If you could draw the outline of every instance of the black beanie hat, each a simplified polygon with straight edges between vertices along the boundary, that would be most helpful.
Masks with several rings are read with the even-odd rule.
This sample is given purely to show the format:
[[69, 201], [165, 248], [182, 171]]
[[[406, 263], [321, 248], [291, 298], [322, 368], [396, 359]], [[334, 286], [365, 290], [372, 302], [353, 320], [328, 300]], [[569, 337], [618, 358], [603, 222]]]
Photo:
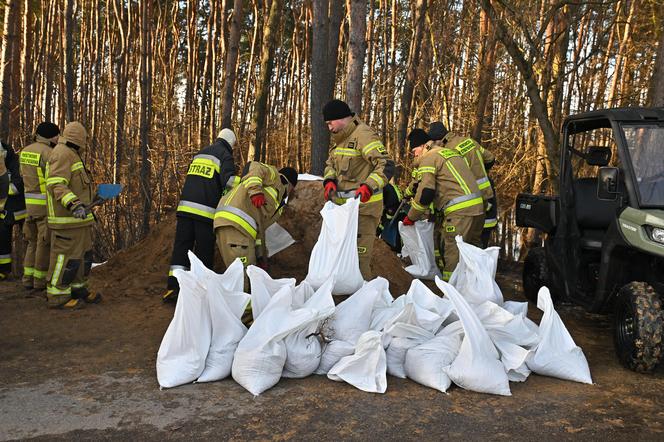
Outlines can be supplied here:
[[350, 109], [347, 103], [341, 100], [334, 99], [325, 104], [322, 111], [323, 115], [325, 121], [329, 121], [341, 119], [346, 117], [355, 115]]
[[424, 130], [420, 128], [416, 128], [409, 133], [408, 138], [410, 145], [411, 150], [416, 148], [430, 141], [430, 138]]
[[449, 132], [445, 125], [441, 122], [432, 122], [429, 126], [429, 137], [435, 141], [442, 140]]
[[37, 126], [36, 133], [38, 135], [48, 139], [52, 138], [60, 134], [59, 128], [56, 124], [49, 122], [42, 122]]
[[283, 175], [290, 184], [295, 187], [297, 185], [298, 179], [298, 172], [293, 168], [289, 167], [285, 167], [281, 169], [280, 168], [279, 172], [282, 176]]

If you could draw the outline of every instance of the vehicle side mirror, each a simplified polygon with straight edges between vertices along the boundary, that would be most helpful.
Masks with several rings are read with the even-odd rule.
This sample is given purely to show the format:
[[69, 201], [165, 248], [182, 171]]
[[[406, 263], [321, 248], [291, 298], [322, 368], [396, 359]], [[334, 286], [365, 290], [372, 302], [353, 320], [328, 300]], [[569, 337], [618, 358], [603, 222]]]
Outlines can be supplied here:
[[598, 184], [598, 191], [597, 195], [600, 200], [605, 200], [612, 201], [616, 200], [619, 192], [618, 190], [619, 176], [619, 169], [615, 167], [599, 167]]

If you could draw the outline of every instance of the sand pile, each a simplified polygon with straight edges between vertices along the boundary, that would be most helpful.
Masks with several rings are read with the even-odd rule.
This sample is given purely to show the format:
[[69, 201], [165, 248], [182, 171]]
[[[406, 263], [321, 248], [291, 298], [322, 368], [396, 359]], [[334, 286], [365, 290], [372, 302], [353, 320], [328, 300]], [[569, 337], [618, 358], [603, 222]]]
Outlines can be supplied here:
[[[103, 265], [93, 269], [91, 280], [92, 286], [103, 293], [137, 296], [162, 293], [165, 289], [175, 229], [175, 216], [171, 215], [152, 229], [148, 236], [136, 245], [120, 251]], [[319, 212], [323, 205], [322, 188], [320, 182], [301, 182], [297, 187], [297, 193], [291, 200], [279, 222], [293, 237], [296, 241], [294, 245], [270, 258], [270, 267], [269, 272], [274, 278], [293, 277], [299, 282], [307, 275], [309, 256], [319, 234], [322, 221]], [[404, 271], [400, 260], [383, 241], [377, 239], [372, 265], [375, 276], [382, 276], [389, 280], [391, 292], [395, 297], [406, 292], [412, 279], [410, 275]], [[224, 267], [218, 252], [215, 261], [215, 271], [222, 272]]]

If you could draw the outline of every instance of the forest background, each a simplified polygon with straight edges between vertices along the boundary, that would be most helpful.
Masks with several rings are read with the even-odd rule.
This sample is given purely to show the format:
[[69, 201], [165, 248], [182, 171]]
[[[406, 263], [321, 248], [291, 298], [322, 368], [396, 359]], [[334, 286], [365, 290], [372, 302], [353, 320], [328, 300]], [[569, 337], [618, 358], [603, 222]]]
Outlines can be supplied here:
[[498, 161], [491, 171], [499, 198], [499, 227], [494, 238], [505, 258], [517, 256], [527, 238], [514, 225], [514, 199], [518, 192], [551, 192], [556, 183], [560, 127], [566, 115], [608, 107], [631, 106], [664, 106], [664, 0], [144, 0], [6, 0], [1, 4], [2, 48], [0, 111], [0, 138], [18, 149], [30, 142], [36, 125], [47, 119], [63, 127], [67, 121], [80, 120], [89, 131], [89, 144], [85, 160], [96, 182], [120, 182], [126, 185], [119, 204], [99, 209], [96, 249], [102, 259], [144, 237], [152, 226], [174, 211], [191, 155], [211, 142], [221, 127], [233, 127], [239, 139], [238, 165], [253, 159], [321, 174], [330, 138], [319, 110], [332, 97], [345, 99], [362, 119], [378, 131], [389, 153], [408, 173], [411, 159], [404, 141], [408, 130], [442, 119], [454, 132], [471, 135], [496, 154]]

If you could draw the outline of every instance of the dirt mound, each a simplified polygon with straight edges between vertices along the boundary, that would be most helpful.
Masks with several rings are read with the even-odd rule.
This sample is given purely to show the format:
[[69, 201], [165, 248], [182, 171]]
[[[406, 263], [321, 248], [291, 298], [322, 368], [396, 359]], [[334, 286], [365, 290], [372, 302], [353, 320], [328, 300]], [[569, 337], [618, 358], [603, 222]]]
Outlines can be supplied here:
[[[175, 229], [175, 216], [171, 215], [152, 229], [148, 236], [137, 244], [118, 253], [104, 264], [93, 269], [91, 280], [92, 286], [103, 293], [120, 294], [127, 296], [162, 293], [165, 289]], [[279, 222], [296, 240], [295, 244], [271, 258], [269, 272], [274, 278], [293, 277], [299, 282], [304, 279], [307, 273], [310, 253], [319, 235], [322, 220], [319, 213], [323, 205], [321, 182], [300, 182], [297, 187], [297, 192], [291, 200]], [[395, 297], [406, 292], [412, 279], [408, 273], [404, 271], [400, 260], [383, 241], [377, 239], [372, 264], [374, 275], [384, 277], [390, 281], [391, 292]], [[215, 261], [215, 271], [222, 272], [224, 268], [218, 252]]]

